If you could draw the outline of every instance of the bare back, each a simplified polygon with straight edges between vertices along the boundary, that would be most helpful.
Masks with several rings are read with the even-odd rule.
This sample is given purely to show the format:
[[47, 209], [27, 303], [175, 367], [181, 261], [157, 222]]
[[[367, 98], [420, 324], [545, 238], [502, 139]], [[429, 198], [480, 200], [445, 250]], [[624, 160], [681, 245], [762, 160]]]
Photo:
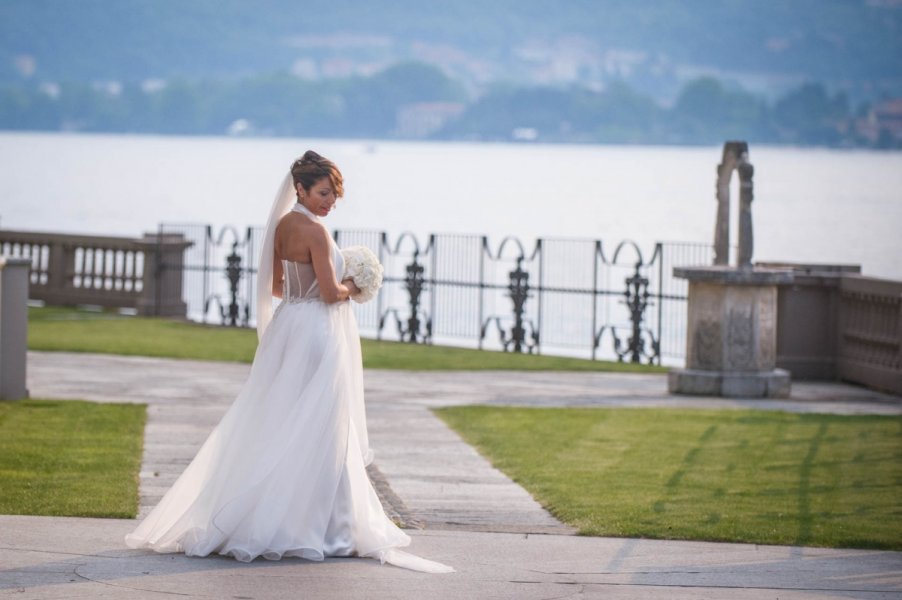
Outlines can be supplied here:
[[313, 262], [312, 247], [324, 237], [328, 237], [328, 233], [322, 225], [313, 221], [303, 214], [293, 211], [286, 214], [280, 221], [276, 229], [274, 244], [275, 256], [276, 261], [286, 260], [300, 263], [309, 264]]
[[349, 292], [346, 285], [341, 284], [336, 276], [335, 265], [333, 258], [333, 243], [329, 234], [324, 226], [301, 213], [293, 211], [285, 215], [277, 225], [274, 242], [273, 271], [273, 296], [282, 297], [282, 288], [285, 275], [283, 261], [311, 266], [315, 275], [321, 296], [325, 302], [334, 302], [348, 298]]

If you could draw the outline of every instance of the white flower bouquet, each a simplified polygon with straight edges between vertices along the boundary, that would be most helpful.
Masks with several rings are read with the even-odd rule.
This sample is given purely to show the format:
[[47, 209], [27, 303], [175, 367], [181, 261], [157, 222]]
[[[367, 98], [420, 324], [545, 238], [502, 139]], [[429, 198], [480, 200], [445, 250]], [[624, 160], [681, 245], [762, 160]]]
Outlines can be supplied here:
[[342, 279], [352, 279], [355, 285], [360, 289], [360, 293], [354, 295], [350, 298], [359, 303], [364, 303], [374, 298], [382, 285], [383, 277], [383, 267], [374, 253], [368, 248], [364, 246], [350, 246], [341, 250], [345, 265]]

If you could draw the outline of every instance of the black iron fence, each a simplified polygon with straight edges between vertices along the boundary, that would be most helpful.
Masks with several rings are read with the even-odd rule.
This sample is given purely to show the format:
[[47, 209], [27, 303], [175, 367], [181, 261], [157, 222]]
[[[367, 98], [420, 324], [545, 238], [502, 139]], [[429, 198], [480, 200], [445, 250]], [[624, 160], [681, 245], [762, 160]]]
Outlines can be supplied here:
[[182, 268], [182, 278], [188, 318], [205, 323], [216, 323], [232, 326], [248, 326], [254, 323], [256, 309], [255, 278], [263, 232], [262, 228], [256, 227], [236, 228], [228, 225], [217, 230], [210, 225], [196, 224], [161, 224], [158, 231], [162, 235], [180, 235], [193, 243], [185, 252]]
[[386, 269], [385, 284], [376, 304], [360, 307], [358, 316], [362, 330], [376, 337], [414, 342], [440, 342], [514, 351], [573, 354], [635, 362], [661, 362], [662, 358], [680, 359], [684, 353], [687, 283], [672, 277], [672, 265], [709, 264], [712, 250], [705, 244], [657, 243], [647, 255], [635, 243], [623, 242], [608, 253], [604, 244], [599, 240], [540, 239], [528, 246], [512, 236], [493, 246], [485, 236], [431, 235], [422, 245], [416, 237], [405, 233], [392, 244], [384, 233], [365, 231], [338, 231], [335, 236], [340, 246], [367, 245], [378, 255]]
[[[684, 354], [687, 283], [672, 277], [672, 266], [710, 265], [713, 252], [709, 244], [662, 242], [644, 251], [629, 240], [611, 247], [598, 240], [540, 239], [528, 244], [510, 236], [493, 245], [487, 236], [436, 234], [423, 238], [406, 232], [394, 238], [383, 232], [368, 230], [339, 230], [333, 235], [340, 246], [364, 245], [372, 249], [385, 267], [384, 287], [373, 302], [355, 306], [362, 335], [415, 343], [440, 343], [519, 352], [562, 354], [660, 364], [665, 359], [679, 360]], [[179, 234], [194, 244], [184, 254], [183, 287], [190, 319], [245, 327], [255, 322], [255, 276], [262, 239], [263, 229], [226, 227], [217, 231], [209, 225], [162, 224], [159, 234]]]

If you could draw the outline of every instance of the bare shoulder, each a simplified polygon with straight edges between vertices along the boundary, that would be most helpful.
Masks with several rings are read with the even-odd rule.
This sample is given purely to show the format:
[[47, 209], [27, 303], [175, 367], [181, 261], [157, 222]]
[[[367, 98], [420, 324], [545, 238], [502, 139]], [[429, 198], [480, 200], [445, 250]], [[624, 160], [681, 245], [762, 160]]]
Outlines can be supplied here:
[[308, 263], [310, 250], [326, 248], [329, 243], [329, 234], [327, 229], [321, 224], [296, 213], [289, 213], [280, 220], [276, 229], [276, 247], [278, 256]]
[[307, 238], [328, 237], [328, 232], [322, 224], [311, 220], [295, 212], [290, 212], [281, 218], [276, 228], [277, 234], [300, 234]]
[[330, 234], [324, 225], [320, 223], [304, 219], [305, 223], [302, 225], [304, 234], [307, 239], [309, 239], [311, 247], [314, 245], [319, 246], [329, 243]]

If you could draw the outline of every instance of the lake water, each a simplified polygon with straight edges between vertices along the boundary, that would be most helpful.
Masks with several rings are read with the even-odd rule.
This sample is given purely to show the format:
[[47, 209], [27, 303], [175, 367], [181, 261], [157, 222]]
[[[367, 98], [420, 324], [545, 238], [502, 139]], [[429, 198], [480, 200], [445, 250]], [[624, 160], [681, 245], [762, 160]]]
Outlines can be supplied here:
[[[453, 143], [0, 133], [0, 224], [1, 228], [135, 236], [155, 229], [160, 222], [262, 225], [277, 187], [292, 160], [310, 147], [337, 162], [346, 177], [346, 197], [326, 223], [334, 229], [379, 229], [391, 233], [486, 233], [495, 245], [508, 234], [530, 241], [536, 236], [602, 239], [607, 249], [624, 239], [632, 239], [649, 252], [655, 241], [712, 241], [715, 211], [715, 168], [722, 154], [719, 147], [653, 147]], [[902, 279], [902, 153], [751, 146], [750, 159], [755, 168], [753, 212], [756, 260], [860, 264], [867, 275]]]

